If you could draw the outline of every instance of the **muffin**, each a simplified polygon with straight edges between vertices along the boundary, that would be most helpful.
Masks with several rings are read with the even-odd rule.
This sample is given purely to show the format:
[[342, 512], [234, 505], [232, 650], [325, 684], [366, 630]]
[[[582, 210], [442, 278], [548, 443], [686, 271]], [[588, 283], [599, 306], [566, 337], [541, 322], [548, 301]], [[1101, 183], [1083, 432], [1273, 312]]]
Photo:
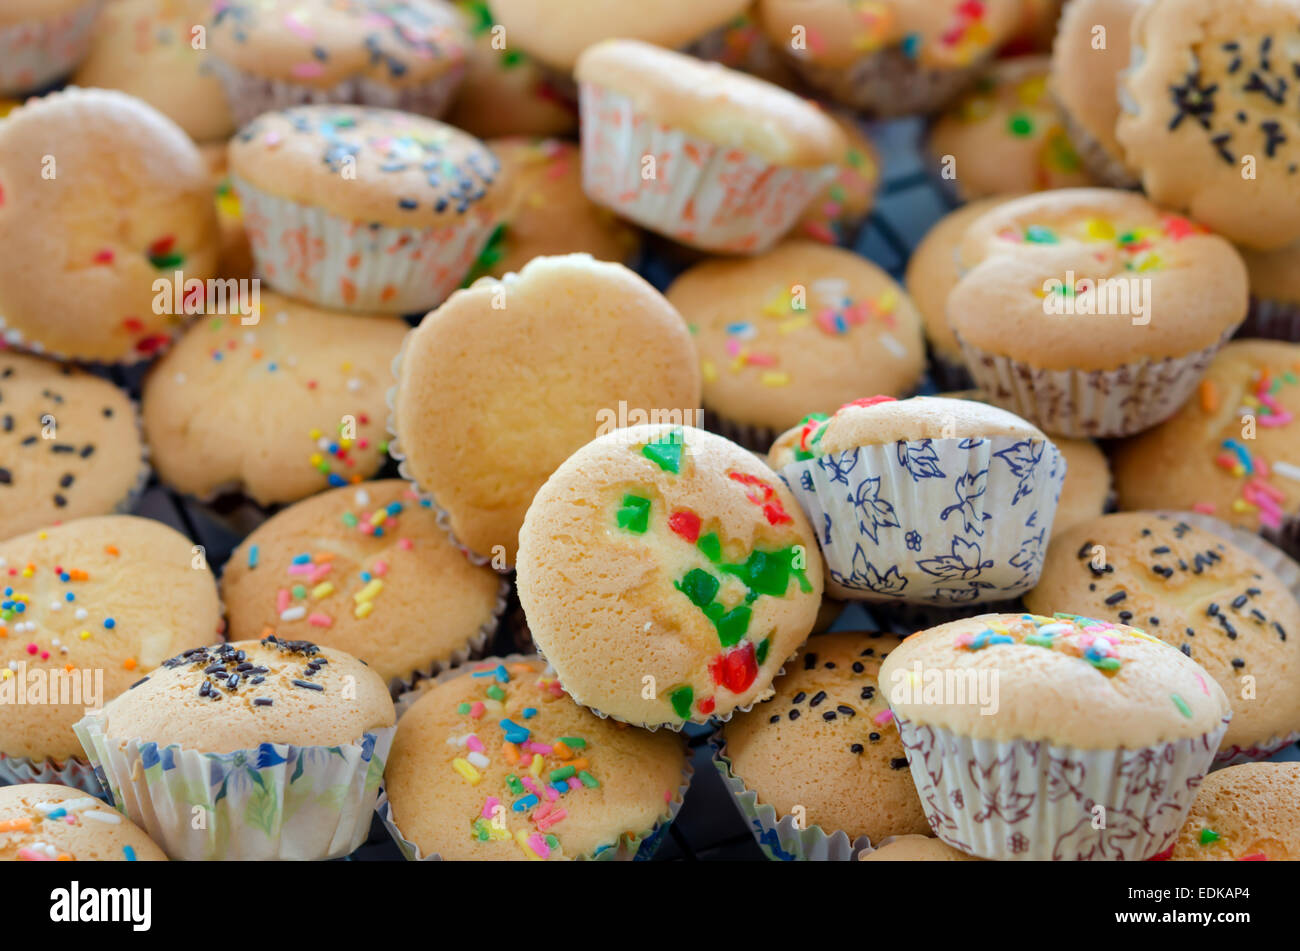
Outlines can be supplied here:
[[935, 834], [950, 846], [982, 858], [1015, 860], [1132, 860], [1152, 857], [1174, 840], [1232, 716], [1224, 692], [1201, 667], [1174, 648], [1134, 628], [1058, 612], [1054, 617], [1025, 614], [984, 615], [948, 623], [910, 636], [884, 661], [879, 678], [891, 685], [890, 703], [920, 796]]
[[600, 714], [651, 728], [720, 719], [772, 695], [771, 681], [814, 626], [822, 593], [822, 566], [813, 531], [778, 477], [750, 453], [719, 436], [689, 427], [646, 425], [613, 431], [590, 442], [564, 461], [535, 495], [519, 534], [518, 591], [535, 642], [554, 667], [566, 693]]
[[771, 251], [745, 259], [718, 259], [703, 262], [679, 276], [665, 294], [690, 326], [704, 381], [702, 400], [712, 428], [749, 448], [765, 450], [777, 435], [811, 412], [829, 413], [867, 391], [905, 397], [919, 388], [924, 371], [924, 347], [919, 316], [902, 288], [882, 269], [853, 252], [804, 240], [783, 242]]
[[157, 282], [206, 281], [216, 273], [218, 235], [209, 177], [196, 147], [177, 125], [141, 101], [114, 91], [72, 89], [29, 102], [0, 123], [0, 339], [12, 346], [83, 361], [133, 363], [151, 357], [166, 345], [180, 323], [169, 307], [159, 307]]
[[640, 245], [637, 231], [585, 196], [582, 188], [580, 149], [574, 144], [555, 139], [508, 138], [487, 143], [500, 162], [509, 188], [503, 219], [466, 279], [466, 286], [482, 276], [502, 277], [507, 273], [521, 270], [532, 258], [585, 252], [598, 260], [631, 264]]
[[537, 258], [501, 282], [486, 278], [455, 294], [408, 335], [397, 366], [390, 429], [397, 438], [391, 451], [401, 462], [401, 472], [431, 498], [459, 542], [501, 571], [514, 563], [520, 526], [537, 490], [567, 457], [594, 437], [637, 421], [693, 422], [699, 403], [699, 369], [685, 324], [670, 304], [639, 276], [618, 264], [596, 261], [586, 254]]
[[248, 317], [212, 317], [194, 326], [152, 370], [143, 387], [142, 415], [155, 469], [167, 486], [205, 500], [236, 489], [263, 505], [295, 501], [328, 487], [340, 487], [373, 476], [386, 459], [386, 396], [392, 364], [407, 331], [406, 323], [394, 318], [328, 312], [269, 292], [260, 295], [260, 309]]
[[751, 1], [747, 9], [680, 50], [700, 59], [717, 62], [729, 68], [750, 74], [788, 89], [796, 89], [801, 81], [790, 62], [771, 41], [757, 21], [755, 6]]
[[976, 80], [972, 88], [938, 117], [929, 131], [928, 150], [943, 185], [960, 201], [998, 195], [1091, 185], [1092, 180], [1070, 142], [1047, 88], [1049, 61], [1046, 56], [1026, 56], [997, 61]]
[[126, 692], [76, 723], [77, 735], [120, 809], [176, 860], [319, 860], [348, 854], [365, 842], [394, 730], [395, 712], [384, 681], [364, 664], [344, 652], [299, 640], [280, 640], [270, 632], [263, 638], [188, 649], [147, 673]]
[[775, 696], [726, 722], [715, 742], [715, 764], [765, 854], [772, 859], [848, 860], [887, 836], [926, 832], [928, 827], [878, 675], [881, 663], [900, 643], [899, 638], [877, 632], [842, 632], [815, 636], [805, 644], [774, 683]]
[[1300, 738], [1300, 635], [1300, 604], [1272, 571], [1248, 552], [1174, 517], [1144, 513], [1112, 514], [1077, 525], [1052, 541], [1039, 585], [1025, 596], [1026, 608], [1038, 613], [1060, 607], [1104, 620], [1138, 624], [1196, 661], [1214, 678], [1230, 700], [1234, 714], [1216, 758], [1219, 764], [1266, 757]]
[[659, 835], [681, 806], [689, 769], [682, 740], [668, 733], [649, 733], [598, 717], [569, 700], [544, 662], [535, 658], [493, 658], [431, 683], [402, 715], [385, 777], [386, 802], [380, 812], [407, 859], [485, 860], [642, 859], [652, 852]]
[[410, 681], [464, 661], [483, 648], [504, 605], [501, 579], [490, 569], [471, 564], [451, 542], [433, 513], [402, 480], [382, 480], [328, 491], [282, 510], [255, 530], [231, 554], [222, 579], [222, 592], [229, 611], [229, 638], [239, 640], [254, 638], [270, 626], [283, 637], [308, 636], [322, 646], [339, 648], [365, 663], [387, 683]]
[[803, 78], [811, 85], [850, 108], [889, 117], [937, 111], [963, 90], [1020, 23], [1020, 0], [890, 0], [866, 4], [846, 3], [841, 0], [758, 0], [758, 16], [773, 43], [790, 57]]
[[860, 861], [980, 861], [974, 856], [968, 855], [946, 844], [942, 840], [932, 836], [912, 834], [892, 837], [879, 848], [859, 854]]
[[1237, 336], [1274, 339], [1300, 343], [1300, 242], [1273, 251], [1258, 251], [1247, 248], [1239, 248], [1248, 271], [1251, 295], [1250, 311]]
[[166, 855], [140, 829], [99, 800], [64, 786], [40, 784], [0, 787], [0, 861], [166, 861]]
[[1300, 345], [1273, 341], [1240, 340], [1229, 343], [1212, 362], [1197, 391], [1168, 422], [1116, 446], [1113, 462], [1120, 509], [1130, 510], [1163, 508], [1188, 509], [1214, 516], [1243, 528], [1259, 532], [1294, 556], [1300, 556], [1300, 446], [1293, 421], [1300, 410]]
[[583, 133], [583, 183], [589, 197], [624, 217], [683, 244], [706, 251], [753, 254], [766, 250], [795, 225], [824, 187], [834, 179], [847, 146], [840, 128], [814, 105], [774, 85], [723, 67], [633, 40], [607, 40], [584, 51], [577, 65]]
[[948, 296], [947, 314], [976, 385], [990, 400], [1034, 422], [1051, 434], [1073, 437], [1115, 437], [1137, 433], [1168, 418], [1190, 396], [1214, 353], [1244, 319], [1248, 300], [1246, 270], [1231, 244], [1187, 220], [1167, 213], [1136, 194], [1109, 189], [1067, 189], [1022, 197], [988, 212], [967, 228], [961, 247], [962, 278]]
[[1069, 135], [1085, 167], [1099, 184], [1120, 188], [1136, 187], [1139, 181], [1127, 161], [1115, 130], [1121, 113], [1119, 86], [1124, 72], [1130, 66], [1132, 21], [1145, 0], [1073, 0], [1065, 6], [1052, 49], [1050, 91], [1062, 114]]
[[455, 7], [441, 0], [227, 0], [213, 7], [208, 28], [213, 63], [239, 125], [264, 112], [310, 103], [352, 103], [400, 110], [437, 118], [445, 112], [462, 80], [470, 37]]
[[1295, 808], [1300, 792], [1300, 762], [1244, 764], [1212, 773], [1202, 783], [1187, 819], [1170, 855], [1173, 861], [1273, 861], [1300, 860], [1300, 823]]
[[464, 279], [500, 220], [502, 193], [498, 161], [481, 141], [433, 120], [389, 110], [326, 105], [301, 107], [264, 114], [242, 129], [230, 145], [230, 173], [245, 214], [245, 223], [259, 275], [276, 290], [323, 307], [365, 312], [408, 313], [436, 306]]
[[95, 19], [103, 0], [8, 0], [0, 11], [0, 96], [22, 96], [38, 91], [72, 71], [85, 56], [90, 45]]
[[189, 643], [210, 638], [222, 628], [216, 585], [200, 547], [162, 523], [129, 515], [79, 519], [0, 542], [0, 696], [6, 699], [4, 716], [0, 718], [0, 780], [11, 782], [56, 782], [99, 794], [100, 790], [71, 728], [86, 707], [97, 707], [128, 689], [143, 673]]
[[201, 28], [211, 4], [205, 0], [114, 0], [104, 7], [94, 25], [89, 53], [72, 78], [75, 85], [119, 90], [141, 99], [179, 125], [197, 143], [226, 140], [237, 128], [223, 89], [213, 69], [206, 47], [195, 49], [196, 28]]
[[780, 472], [817, 532], [829, 573], [828, 592], [835, 597], [866, 601], [966, 605], [1015, 597], [1036, 583], [1065, 474], [1060, 452], [1035, 426], [1005, 411], [973, 401], [923, 397], [901, 401], [876, 396], [846, 404], [802, 437], [800, 448], [809, 457], [784, 466]]
[[810, 204], [791, 232], [792, 236], [810, 239], [828, 244], [851, 244], [872, 210], [881, 180], [881, 163], [874, 146], [862, 127], [850, 114], [833, 111], [830, 116], [840, 128], [848, 144], [839, 162], [837, 175]]
[[103, 379], [27, 355], [0, 350], [0, 539], [22, 534], [58, 521], [111, 513], [128, 507], [149, 474], [135, 408], [126, 393]]
[[1060, 451], [1066, 466], [1066, 473], [1052, 526], [1051, 537], [1056, 537], [1079, 523], [1099, 517], [1113, 502], [1112, 478], [1107, 458], [1095, 442], [1090, 440], [1059, 438], [1052, 440]]
[[1144, 190], [1157, 204], [1181, 211], [1234, 242], [1262, 250], [1273, 250], [1300, 240], [1300, 139], [1287, 133], [1295, 117], [1288, 91], [1300, 66], [1292, 41], [1300, 16], [1297, 0], [1245, 0], [1227, 5], [1214, 0], [1152, 0], [1136, 13], [1132, 29], [1133, 65], [1121, 82], [1122, 111], [1116, 133], [1129, 165], [1139, 173]]

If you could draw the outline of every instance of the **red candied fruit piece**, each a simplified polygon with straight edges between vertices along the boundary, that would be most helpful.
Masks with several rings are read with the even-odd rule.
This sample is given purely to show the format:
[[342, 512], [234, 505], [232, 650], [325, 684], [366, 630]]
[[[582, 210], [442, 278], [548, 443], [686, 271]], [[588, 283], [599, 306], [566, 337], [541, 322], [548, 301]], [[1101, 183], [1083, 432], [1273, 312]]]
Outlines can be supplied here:
[[682, 509], [672, 513], [668, 521], [670, 529], [676, 534], [693, 545], [698, 539], [702, 524], [699, 516], [690, 510]]
[[758, 675], [758, 666], [753, 642], [746, 641], [743, 645], [716, 657], [710, 664], [710, 672], [715, 683], [737, 694], [742, 693], [752, 685]]

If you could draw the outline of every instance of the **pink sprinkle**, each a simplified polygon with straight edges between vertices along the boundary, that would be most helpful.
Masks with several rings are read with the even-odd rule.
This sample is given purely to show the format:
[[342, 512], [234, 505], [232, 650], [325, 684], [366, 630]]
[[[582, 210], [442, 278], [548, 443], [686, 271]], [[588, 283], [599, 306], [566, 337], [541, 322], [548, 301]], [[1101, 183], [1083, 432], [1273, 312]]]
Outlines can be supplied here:
[[1210, 695], [1207, 685], [1202, 675], [1198, 673], [1196, 677], [1203, 693], [1208, 696]]
[[288, 573], [292, 575], [308, 575], [312, 573], [314, 569], [314, 565], [307, 563], [301, 564], [291, 564], [288, 569]]
[[291, 75], [295, 78], [315, 78], [321, 76], [324, 72], [324, 66], [316, 62], [304, 62], [294, 65], [291, 69]]
[[567, 811], [561, 808], [552, 812], [552, 813], [536, 823], [539, 829], [544, 831], [567, 817]]
[[733, 357], [738, 355], [740, 349], [739, 342], [733, 338], [729, 338], [725, 346], [728, 355]]
[[893, 715], [891, 710], [888, 709], [884, 710], [873, 718], [873, 722], [878, 725], [883, 725], [892, 721]]
[[492, 818], [494, 814], [496, 807], [500, 804], [500, 800], [494, 796], [489, 796], [486, 800], [481, 815], [485, 818]]
[[483, 716], [485, 709], [484, 704], [480, 701], [476, 701], [472, 704], [470, 714], [471, 718], [480, 718]]
[[747, 355], [747, 363], [751, 365], [772, 367], [777, 365], [777, 358], [770, 354], [759, 352], [755, 352]]
[[524, 776], [521, 780], [524, 786], [531, 792], [535, 794], [541, 794], [534, 779], [530, 776]]
[[1193, 510], [1202, 514], [1214, 515], [1216, 510], [1214, 503], [1204, 502], [1197, 502], [1192, 507]]
[[28, 655], [37, 655], [39, 648], [35, 643], [29, 643], [26, 648]]
[[40, 655], [41, 660], [48, 660], [51, 656], [48, 651], [42, 651]]
[[1288, 424], [1293, 421], [1293, 417], [1291, 413], [1287, 412], [1275, 413], [1268, 415], [1261, 415], [1257, 417], [1257, 422], [1261, 427], [1270, 428], [1280, 427]]
[[333, 623], [332, 617], [321, 612], [314, 612], [308, 616], [308, 623], [315, 626], [326, 628], [331, 627]]
[[413, 546], [412, 540], [408, 538], [401, 538], [398, 543], [400, 549], [409, 551]]
[[570, 790], [575, 790], [581, 788], [582, 784], [576, 775], [568, 778], [568, 783]]
[[318, 583], [321, 579], [332, 571], [333, 562], [327, 562], [316, 566], [311, 578], [313, 584]]
[[530, 847], [540, 858], [545, 859], [549, 856], [550, 850], [542, 836], [535, 832], [533, 835], [529, 836], [528, 841]]
[[544, 756], [550, 756], [553, 751], [553, 747], [548, 745], [540, 744], [536, 742], [530, 741], [529, 748], [534, 752]]
[[521, 768], [528, 768], [532, 761], [534, 755], [530, 752], [522, 752], [520, 760], [520, 764]]
[[546, 786], [544, 792], [544, 794], [548, 802], [553, 802], [559, 798], [559, 792], [550, 786]]
[[483, 752], [484, 748], [480, 739], [476, 735], [472, 734], [467, 737], [466, 744], [467, 748], [474, 752]]
[[375, 576], [382, 577], [388, 572], [388, 562], [380, 560], [375, 563], [372, 568], [372, 574]]
[[290, 590], [281, 588], [277, 591], [277, 613], [282, 613], [289, 608], [291, 601]]
[[307, 42], [314, 42], [315, 38], [314, 32], [304, 23], [299, 19], [297, 14], [289, 13], [282, 18], [283, 25], [292, 33]]
[[551, 812], [554, 807], [554, 800], [550, 799], [537, 808], [532, 815], [532, 819], [536, 821], [541, 819]]
[[673, 798], [673, 791], [670, 789], [665, 789], [664, 800], [667, 803], [671, 802]]
[[28, 861], [52, 861], [49, 857], [44, 854], [29, 848], [22, 848], [18, 850], [17, 854], [20, 859]]

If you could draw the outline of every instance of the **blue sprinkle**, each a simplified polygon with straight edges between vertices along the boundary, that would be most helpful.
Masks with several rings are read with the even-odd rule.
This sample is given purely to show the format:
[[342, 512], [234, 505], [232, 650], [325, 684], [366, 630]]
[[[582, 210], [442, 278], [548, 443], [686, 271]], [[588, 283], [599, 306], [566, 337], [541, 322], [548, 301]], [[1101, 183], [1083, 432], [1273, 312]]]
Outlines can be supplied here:
[[131, 845], [124, 845], [123, 850], [125, 855], [126, 861], [132, 862], [137, 861], [136, 853]]
[[365, 582], [369, 582], [372, 578], [371, 573], [367, 571], [363, 571], [360, 575], [361, 579]]
[[6, 587], [3, 592], [5, 596], [9, 596], [13, 594], [13, 587]]
[[919, 53], [921, 42], [920, 34], [916, 33], [909, 33], [904, 38], [902, 44], [902, 49], [905, 55], [914, 60]]
[[504, 665], [498, 665], [494, 672], [495, 676], [499, 683], [510, 683], [510, 677]]
[[550, 784], [552, 788], [562, 795], [567, 793], [569, 790], [567, 783], [556, 782]]
[[421, 499], [419, 503], [422, 507], [427, 508], [431, 508], [432, 504], [431, 500], [425, 499]]
[[512, 806], [513, 810], [517, 812], [522, 812], [526, 811], [539, 803], [538, 797], [532, 793], [515, 801]]
[[269, 363], [267, 368], [269, 372], [275, 372], [278, 368], [278, 364], [274, 362]]
[[60, 574], [60, 580], [64, 582], [70, 581], [70, 574], [64, 572]]
[[292, 559], [292, 563], [296, 565], [309, 564], [312, 559], [310, 554], [305, 553], [296, 556]]
[[26, 609], [26, 605], [25, 602], [17, 602], [13, 604], [13, 609], [20, 613], [24, 613]]
[[381, 537], [384, 535], [384, 531], [382, 527], [375, 526], [373, 533], [373, 537]]
[[67, 592], [65, 595], [65, 599], [67, 602], [71, 602], [75, 601], [75, 594], [71, 592]]
[[104, 620], [103, 625], [105, 628], [110, 629], [114, 628], [116, 623], [114, 618], [110, 617]]
[[250, 547], [248, 555], [248, 568], [256, 568], [258, 564], [259, 550], [259, 546], [255, 545]]
[[395, 516], [399, 514], [403, 511], [403, 507], [401, 503], [397, 502], [391, 502], [386, 508], [386, 513], [390, 516]]
[[336, 474], [332, 473], [327, 477], [328, 484], [332, 487], [341, 487], [347, 484], [346, 480]]
[[538, 711], [536, 708], [528, 707], [522, 710], [522, 716], [526, 719], [530, 719], [537, 715]]
[[528, 741], [532, 732], [508, 719], [503, 719], [499, 721], [505, 737], [506, 741], [517, 744], [521, 744]]

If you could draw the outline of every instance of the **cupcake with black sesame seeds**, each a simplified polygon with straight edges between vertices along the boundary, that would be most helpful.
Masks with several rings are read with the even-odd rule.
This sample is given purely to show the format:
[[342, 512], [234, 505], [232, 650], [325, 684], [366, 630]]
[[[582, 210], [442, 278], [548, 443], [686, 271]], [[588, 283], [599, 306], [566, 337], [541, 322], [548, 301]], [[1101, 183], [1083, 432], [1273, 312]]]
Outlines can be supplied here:
[[269, 631], [260, 639], [193, 648], [164, 662], [98, 712], [87, 714], [74, 729], [120, 811], [148, 832], [173, 860], [316, 860], [346, 856], [366, 840], [394, 730], [395, 712], [386, 684], [376, 673], [347, 653], [300, 640], [281, 640]]
[[245, 123], [263, 112], [309, 103], [349, 103], [395, 109], [437, 118], [445, 113], [462, 81], [470, 36], [456, 8], [440, 0], [223, 0], [214, 5], [209, 23], [210, 57], [238, 123]]
[[714, 764], [764, 853], [773, 860], [850, 860], [887, 836], [924, 833], [929, 828], [907, 766], [907, 759], [878, 677], [881, 663], [901, 642], [898, 637], [878, 632], [841, 632], [814, 636], [804, 645], [773, 684], [775, 696], [725, 723], [713, 741]]
[[258, 274], [277, 290], [327, 308], [409, 314], [435, 307], [462, 283], [500, 221], [503, 188], [498, 161], [483, 143], [449, 126], [422, 117], [388, 110], [326, 105], [301, 107], [264, 114], [242, 129], [230, 145], [230, 173], [241, 204]]
[[104, 0], [8, 0], [0, 8], [0, 96], [19, 96], [39, 91], [72, 71], [86, 54], [91, 44], [93, 25]]

